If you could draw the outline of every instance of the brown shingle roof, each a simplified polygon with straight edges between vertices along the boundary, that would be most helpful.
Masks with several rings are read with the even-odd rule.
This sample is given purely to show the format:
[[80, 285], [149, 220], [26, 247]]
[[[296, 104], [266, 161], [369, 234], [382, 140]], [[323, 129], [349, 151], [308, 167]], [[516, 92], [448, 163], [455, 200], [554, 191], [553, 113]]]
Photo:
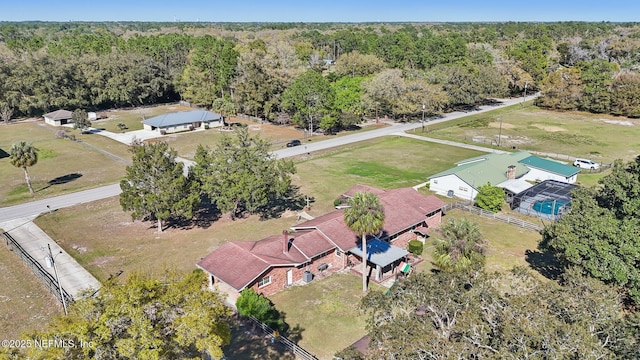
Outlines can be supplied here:
[[283, 235], [276, 235], [254, 242], [228, 242], [212, 252], [196, 264], [197, 266], [209, 272], [239, 291], [252, 282], [272, 266], [283, 265], [295, 266], [306, 262], [307, 258], [295, 247], [290, 247], [288, 253], [284, 254]]
[[317, 231], [298, 231], [293, 234], [291, 238], [295, 239], [291, 243], [293, 247], [297, 249], [308, 258], [310, 259], [323, 253], [331, 250], [335, 248], [335, 245], [330, 242], [324, 235]]
[[312, 229], [319, 230], [327, 239], [341, 250], [345, 251], [355, 246], [359, 238], [356, 233], [349, 228], [344, 221], [344, 210], [337, 210], [305, 222], [292, 227], [293, 230]]
[[447, 205], [442, 200], [432, 195], [426, 196], [411, 188], [402, 188], [385, 191], [379, 197], [384, 209], [385, 215], [384, 231], [388, 237], [409, 228], [422, 222], [426, 219], [426, 215]]
[[[292, 234], [287, 234], [286, 239], [290, 243], [286, 255], [284, 251], [285, 235], [274, 235], [255, 242], [230, 242], [223, 245], [198, 262], [198, 266], [212, 274], [239, 291], [249, 285], [270, 268], [276, 266], [296, 266], [308, 262], [312, 258], [336, 247], [345, 252], [355, 246], [359, 238], [344, 222], [344, 210], [337, 210], [292, 227], [296, 231]], [[367, 188], [378, 194], [385, 212], [385, 220], [384, 229], [385, 235], [390, 236], [422, 222], [426, 219], [426, 215], [443, 207], [446, 204], [434, 196], [425, 196], [411, 188], [395, 189], [386, 191], [369, 187], [357, 186], [351, 189], [361, 191]]]
[[[434, 195], [425, 196], [412, 188], [403, 188], [384, 191], [372, 187], [378, 195], [385, 213], [385, 219], [383, 230], [385, 236], [391, 236], [426, 220], [426, 215], [447, 205]], [[340, 209], [292, 227], [294, 229], [308, 229], [317, 228], [342, 250], [347, 250], [354, 246], [359, 237], [347, 227], [344, 221], [344, 210]], [[360, 191], [366, 187], [357, 185], [348, 191], [356, 189]]]

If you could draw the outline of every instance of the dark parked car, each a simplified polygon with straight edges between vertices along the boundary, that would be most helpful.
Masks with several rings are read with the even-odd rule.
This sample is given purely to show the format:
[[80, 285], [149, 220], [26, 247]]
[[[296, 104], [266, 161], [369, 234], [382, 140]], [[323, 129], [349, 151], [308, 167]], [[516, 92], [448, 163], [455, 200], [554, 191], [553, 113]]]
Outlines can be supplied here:
[[288, 147], [293, 147], [301, 145], [301, 144], [300, 140], [293, 140], [289, 142], [285, 145]]

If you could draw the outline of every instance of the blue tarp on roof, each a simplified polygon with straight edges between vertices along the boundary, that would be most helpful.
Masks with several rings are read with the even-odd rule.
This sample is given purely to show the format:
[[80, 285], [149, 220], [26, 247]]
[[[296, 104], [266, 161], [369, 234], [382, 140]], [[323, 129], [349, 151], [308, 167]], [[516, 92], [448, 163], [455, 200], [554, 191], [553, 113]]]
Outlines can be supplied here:
[[207, 123], [213, 121], [221, 121], [222, 115], [203, 110], [193, 110], [189, 111], [170, 113], [161, 115], [144, 120], [143, 123], [144, 124], [160, 128], [165, 127], [171, 127], [181, 125], [190, 124], [194, 122], [202, 122]]

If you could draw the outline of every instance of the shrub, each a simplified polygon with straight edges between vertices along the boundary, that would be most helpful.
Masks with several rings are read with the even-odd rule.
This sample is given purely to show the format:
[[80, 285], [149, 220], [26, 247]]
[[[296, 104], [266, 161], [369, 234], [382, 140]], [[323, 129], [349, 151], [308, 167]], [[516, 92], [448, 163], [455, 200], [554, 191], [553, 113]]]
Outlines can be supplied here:
[[504, 198], [505, 194], [503, 189], [497, 186], [493, 186], [489, 183], [478, 187], [479, 192], [475, 198], [475, 202], [476, 206], [489, 211], [496, 212], [500, 211], [502, 206], [505, 202]]
[[57, 130], [55, 133], [55, 137], [59, 139], [62, 139], [67, 137], [67, 135], [65, 131], [63, 130]]
[[211, 127], [207, 124], [205, 124], [204, 127], [205, 130], [207, 130]]
[[417, 256], [421, 255], [423, 251], [423, 244], [421, 241], [417, 240], [411, 240], [410, 242], [409, 240], [407, 251]]
[[333, 203], [334, 207], [336, 207], [342, 204], [343, 203], [343, 199], [341, 198], [336, 198]]
[[335, 354], [334, 359], [336, 358], [344, 360], [364, 360], [365, 358], [364, 354], [363, 354], [357, 349], [352, 346], [350, 346]]
[[245, 316], [252, 316], [271, 327], [282, 332], [286, 332], [288, 330], [288, 326], [280, 316], [280, 314], [271, 301], [262, 295], [255, 292], [255, 290], [249, 288], [242, 291], [240, 296], [236, 302], [236, 307], [240, 315]]
[[162, 129], [161, 131], [160, 129], [160, 134], [162, 135], [166, 135], [166, 130]]

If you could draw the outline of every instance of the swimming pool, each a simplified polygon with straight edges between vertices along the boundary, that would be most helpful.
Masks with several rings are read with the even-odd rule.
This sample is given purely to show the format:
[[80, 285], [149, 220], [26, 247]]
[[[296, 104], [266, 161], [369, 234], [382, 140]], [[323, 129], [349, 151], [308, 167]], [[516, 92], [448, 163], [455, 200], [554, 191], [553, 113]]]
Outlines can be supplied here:
[[560, 200], [547, 199], [543, 200], [537, 201], [533, 204], [533, 209], [539, 213], [548, 214], [558, 215], [559, 209], [568, 204], [569, 202], [565, 200]]

